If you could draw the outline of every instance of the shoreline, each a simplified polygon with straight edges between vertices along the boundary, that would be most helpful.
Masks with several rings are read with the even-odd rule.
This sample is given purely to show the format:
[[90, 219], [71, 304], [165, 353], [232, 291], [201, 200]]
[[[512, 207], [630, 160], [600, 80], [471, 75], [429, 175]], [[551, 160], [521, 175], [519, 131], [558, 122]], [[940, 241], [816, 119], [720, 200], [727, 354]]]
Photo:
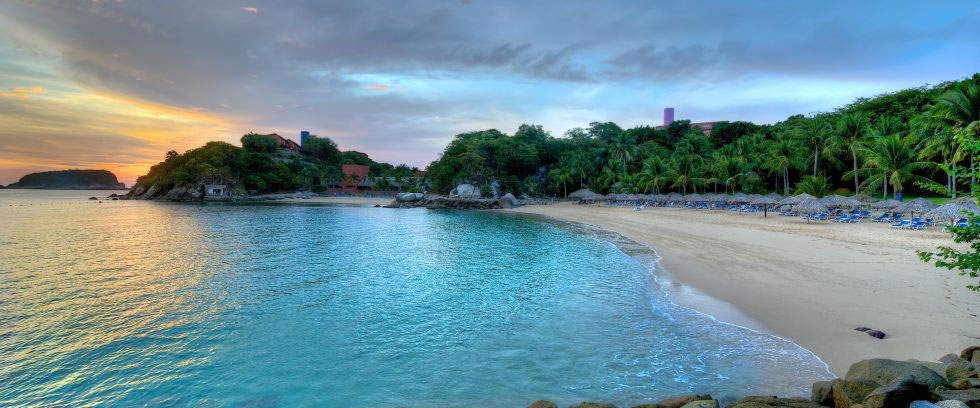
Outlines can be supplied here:
[[[883, 225], [868, 222], [844, 225], [835, 223], [805, 224], [800, 220], [776, 216], [763, 219], [762, 215], [680, 209], [652, 208], [637, 212], [627, 207], [595, 207], [565, 203], [557, 205], [520, 207], [507, 212], [539, 215], [558, 220], [574, 222], [610, 231], [652, 249], [659, 257], [655, 274], [673, 302], [724, 322], [783, 338], [809, 350], [828, 365], [831, 372], [841, 377], [852, 363], [869, 358], [915, 359], [933, 362], [948, 351], [975, 344], [980, 335], [980, 297], [964, 287], [968, 279], [917, 260], [915, 249], [934, 249], [937, 244], [952, 244], [942, 231], [894, 231]], [[853, 330], [860, 325], [884, 331], [888, 336], [881, 340]], [[723, 313], [730, 306], [734, 313]]]

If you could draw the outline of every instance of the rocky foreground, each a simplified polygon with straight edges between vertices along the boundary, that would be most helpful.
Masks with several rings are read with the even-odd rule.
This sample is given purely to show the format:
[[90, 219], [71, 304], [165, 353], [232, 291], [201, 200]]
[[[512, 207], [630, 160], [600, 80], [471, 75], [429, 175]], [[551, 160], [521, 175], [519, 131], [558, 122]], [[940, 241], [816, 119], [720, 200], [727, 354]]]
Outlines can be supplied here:
[[[901, 361], [885, 359], [871, 359], [858, 362], [851, 366], [844, 378], [830, 381], [820, 381], [813, 384], [811, 398], [782, 398], [774, 396], [747, 396], [725, 406], [732, 408], [771, 408], [775, 407], [796, 408], [884, 408], [899, 407], [926, 408], [931, 407], [954, 408], [980, 408], [980, 345], [964, 349], [959, 355], [951, 354], [941, 357], [937, 363], [913, 360]], [[692, 394], [672, 397], [655, 403], [636, 405], [631, 408], [719, 408], [723, 404], [709, 395]], [[582, 402], [569, 408], [615, 408], [614, 405], [597, 402]], [[528, 408], [557, 408], [557, 404], [542, 400], [531, 404]]]

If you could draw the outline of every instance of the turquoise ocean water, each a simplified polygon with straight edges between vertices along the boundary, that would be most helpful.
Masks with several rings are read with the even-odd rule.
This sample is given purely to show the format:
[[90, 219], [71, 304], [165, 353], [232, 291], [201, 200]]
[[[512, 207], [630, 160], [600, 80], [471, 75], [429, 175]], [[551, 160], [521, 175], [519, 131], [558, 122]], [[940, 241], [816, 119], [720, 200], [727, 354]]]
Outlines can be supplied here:
[[824, 364], [808, 351], [788, 341], [722, 322], [671, 303], [655, 280], [654, 254], [599, 231], [511, 214], [299, 205], [200, 205], [126, 201], [88, 201], [93, 192], [0, 190], [0, 406], [386, 407], [524, 406], [541, 397], [564, 405], [583, 400], [599, 400], [626, 405], [697, 390], [722, 397], [750, 394], [805, 395], [811, 382], [831, 376]]

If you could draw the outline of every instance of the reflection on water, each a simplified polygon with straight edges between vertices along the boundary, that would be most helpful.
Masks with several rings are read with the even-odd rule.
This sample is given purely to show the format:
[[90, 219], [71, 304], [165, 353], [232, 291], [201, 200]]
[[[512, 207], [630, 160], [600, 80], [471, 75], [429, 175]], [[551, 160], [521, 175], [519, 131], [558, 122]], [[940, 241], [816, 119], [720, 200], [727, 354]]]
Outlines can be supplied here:
[[272, 205], [177, 205], [165, 203], [85, 200], [93, 192], [8, 191], [0, 191], [0, 347], [0, 406], [51, 404], [83, 405], [304, 406], [520, 406], [542, 397], [566, 404], [592, 398], [626, 405], [693, 390], [716, 393], [804, 394], [809, 382], [829, 375], [820, 361], [793, 343], [717, 322], [667, 302], [640, 257], [630, 257], [595, 234], [513, 216], [486, 213]]

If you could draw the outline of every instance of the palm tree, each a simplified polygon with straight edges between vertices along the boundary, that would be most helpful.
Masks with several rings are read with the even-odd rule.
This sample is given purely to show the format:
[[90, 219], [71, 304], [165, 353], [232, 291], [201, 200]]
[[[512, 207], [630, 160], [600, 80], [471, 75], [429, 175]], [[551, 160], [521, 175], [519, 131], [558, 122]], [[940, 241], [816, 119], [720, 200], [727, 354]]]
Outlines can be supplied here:
[[972, 147], [980, 138], [980, 82], [976, 78], [962, 82], [959, 86], [944, 93], [937, 98], [934, 104], [924, 116], [927, 123], [934, 127], [950, 129], [959, 144], [971, 146], [969, 150], [971, 175], [971, 192], [975, 191], [976, 179], [974, 156]]
[[819, 167], [819, 159], [822, 155], [825, 159], [835, 160], [836, 149], [833, 143], [834, 129], [831, 123], [823, 118], [815, 117], [806, 122], [804, 129], [806, 143], [813, 151], [813, 166], [812, 173], [815, 178], [817, 176]]
[[919, 128], [921, 142], [918, 147], [920, 159], [934, 159], [938, 156], [941, 160], [942, 166], [947, 176], [946, 184], [944, 189], [947, 194], [951, 194], [952, 198], [956, 198], [957, 194], [956, 177], [958, 173], [956, 163], [960, 162], [966, 154], [957, 141], [952, 130], [941, 126], [936, 127], [920, 123]]
[[556, 183], [556, 187], [560, 184], [563, 188], [563, 196], [567, 197], [567, 183], [573, 180], [571, 171], [568, 169], [560, 166], [549, 170], [548, 176]]
[[672, 158], [670, 165], [669, 172], [674, 182], [671, 186], [673, 188], [681, 187], [683, 194], [687, 194], [687, 186], [693, 186], [696, 193], [696, 186], [704, 179], [700, 177], [701, 171], [701, 167], [703, 160], [700, 156], [692, 154], [675, 154]]
[[795, 189], [796, 194], [806, 193], [819, 198], [831, 193], [832, 189], [832, 185], [828, 181], [827, 177], [820, 175], [816, 176], [805, 176], [796, 184]]
[[603, 167], [598, 178], [599, 183], [604, 186], [603, 190], [606, 188], [615, 187], [616, 184], [625, 173], [625, 164], [615, 159], [609, 159], [606, 166]]
[[783, 186], [784, 194], [789, 194], [789, 170], [792, 168], [799, 168], [801, 160], [802, 146], [792, 133], [784, 131], [776, 134], [773, 140], [769, 141], [767, 145], [766, 167], [773, 171], [780, 172], [783, 178]]
[[609, 148], [610, 155], [617, 157], [619, 161], [625, 164], [630, 162], [637, 151], [637, 147], [634, 139], [631, 133], [627, 132], [620, 132], [613, 137], [610, 141]]
[[[888, 184], [892, 186], [895, 193], [902, 192], [904, 183], [909, 181], [930, 182], [928, 178], [916, 174], [913, 172], [935, 168], [935, 162], [921, 160], [914, 148], [916, 141], [914, 135], [903, 136], [899, 133], [894, 133], [876, 139], [862, 148], [861, 153], [865, 161], [865, 166], [856, 172], [868, 175], [862, 185], [867, 192], [881, 186], [883, 190], [883, 197], [887, 198], [888, 190]], [[845, 177], [849, 176], [845, 172]]]
[[866, 138], [868, 125], [866, 117], [858, 113], [844, 113], [838, 120], [834, 129], [835, 134], [832, 140], [832, 145], [836, 148], [842, 150], [849, 150], [852, 157], [852, 173], [854, 177], [855, 189], [856, 193], [859, 189], [860, 184], [857, 173], [858, 167], [858, 154]]
[[643, 192], [647, 192], [652, 190], [656, 193], [660, 193], [661, 186], [666, 183], [668, 179], [667, 175], [668, 171], [667, 167], [667, 163], [661, 156], [653, 156], [644, 160], [642, 169], [638, 174], [640, 178], [639, 182], [642, 187]]

